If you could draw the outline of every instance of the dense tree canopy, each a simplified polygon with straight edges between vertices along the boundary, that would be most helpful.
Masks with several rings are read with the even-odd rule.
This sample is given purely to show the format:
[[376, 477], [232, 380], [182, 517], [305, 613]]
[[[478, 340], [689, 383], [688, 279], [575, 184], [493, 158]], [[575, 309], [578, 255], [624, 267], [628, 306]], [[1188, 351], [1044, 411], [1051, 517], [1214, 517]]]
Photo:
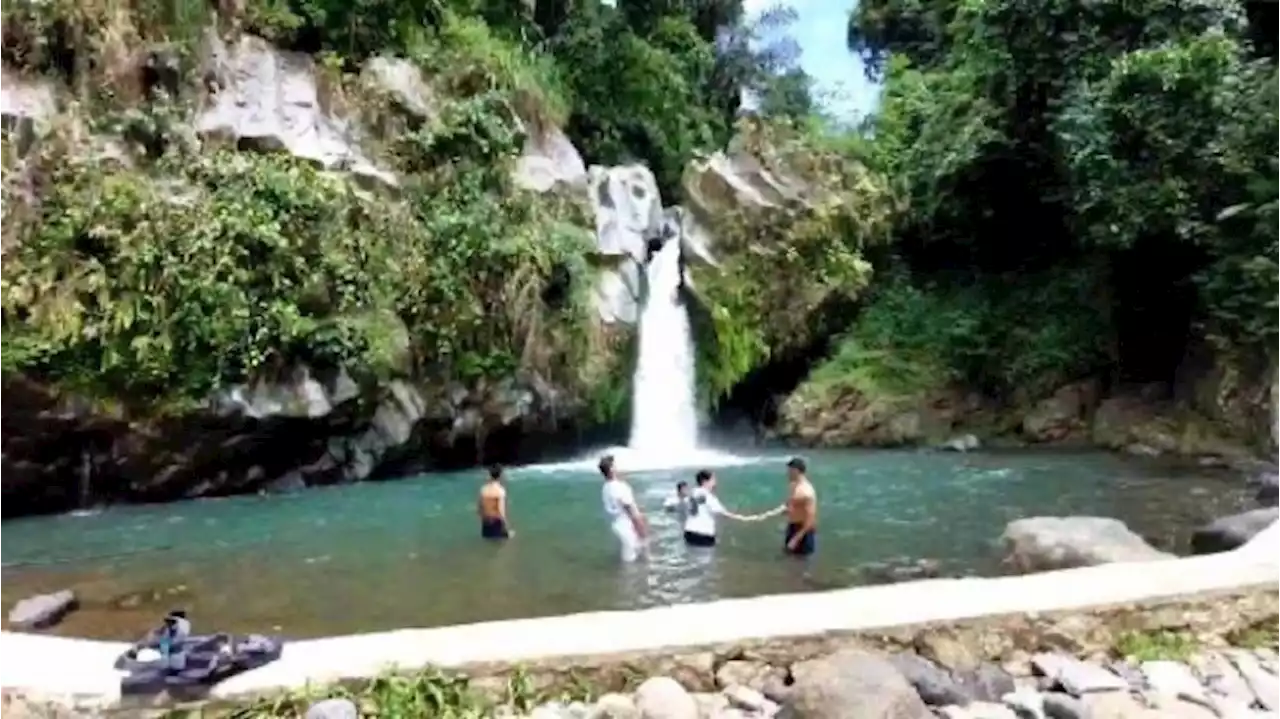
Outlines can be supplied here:
[[[930, 381], [962, 379], [1001, 393], [1043, 391], [1072, 378], [1098, 373], [1113, 381], [1171, 381], [1189, 343], [1202, 338], [1238, 356], [1256, 358], [1274, 350], [1277, 338], [1277, 111], [1274, 16], [1260, 4], [1215, 0], [1102, 3], [1073, 0], [861, 0], [850, 17], [848, 43], [886, 88], [869, 149], [873, 164], [888, 175], [908, 208], [897, 218], [895, 249], [882, 268], [878, 306], [861, 315], [841, 357], [926, 356]], [[953, 316], [942, 328], [913, 318], [915, 312], [942, 313], [939, 302]]]

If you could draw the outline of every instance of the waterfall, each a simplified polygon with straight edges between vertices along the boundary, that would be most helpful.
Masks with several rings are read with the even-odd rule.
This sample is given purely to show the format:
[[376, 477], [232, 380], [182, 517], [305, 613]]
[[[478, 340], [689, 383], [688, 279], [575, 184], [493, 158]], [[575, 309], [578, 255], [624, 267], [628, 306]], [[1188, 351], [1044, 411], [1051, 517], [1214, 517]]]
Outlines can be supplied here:
[[697, 415], [694, 397], [695, 387], [695, 366], [694, 349], [688, 313], [679, 296], [681, 277], [680, 244], [676, 238], [666, 242], [653, 256], [645, 270], [648, 290], [646, 302], [639, 319], [639, 348], [633, 383], [632, 419], [629, 443], [630, 450], [647, 455], [663, 453], [669, 456], [686, 456], [697, 450]]

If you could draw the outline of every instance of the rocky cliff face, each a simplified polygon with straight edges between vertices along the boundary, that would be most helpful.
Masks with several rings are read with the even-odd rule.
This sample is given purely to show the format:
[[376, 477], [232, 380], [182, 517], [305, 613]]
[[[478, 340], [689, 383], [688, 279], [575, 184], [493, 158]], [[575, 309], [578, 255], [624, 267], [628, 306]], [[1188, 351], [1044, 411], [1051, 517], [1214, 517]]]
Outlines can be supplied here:
[[[552, 220], [594, 239], [579, 251], [587, 269], [588, 316], [574, 325], [525, 327], [513, 368], [468, 372], [421, 361], [380, 377], [371, 376], [361, 364], [313, 364], [280, 354], [271, 366], [174, 409], [148, 407], [148, 398], [100, 391], [87, 395], [32, 365], [6, 362], [4, 384], [4, 514], [63, 510], [102, 501], [153, 500], [269, 490], [370, 479], [427, 467], [468, 466], [478, 461], [526, 458], [610, 420], [600, 405], [625, 391], [627, 338], [636, 319], [638, 265], [645, 260], [648, 237], [661, 235], [662, 209], [651, 174], [642, 167], [587, 169], [571, 142], [556, 127], [520, 117], [512, 107], [511, 118], [524, 146], [510, 166], [510, 192], [544, 198], [529, 201], [552, 208]], [[417, 65], [399, 58], [373, 57], [356, 77], [364, 94], [334, 92], [323, 68], [310, 55], [280, 50], [259, 37], [222, 35], [210, 29], [201, 43], [197, 71], [186, 74], [161, 49], [140, 53], [136, 73], [168, 96], [196, 98], [188, 107], [178, 106], [164, 135], [166, 142], [187, 142], [196, 154], [230, 147], [244, 153], [276, 153], [306, 162], [352, 187], [369, 207], [399, 213], [412, 189], [401, 168], [378, 154], [391, 139], [377, 134], [435, 122], [461, 99], [447, 97]], [[47, 207], [50, 147], [100, 171], [130, 172], [152, 159], [131, 126], [109, 126], [79, 105], [74, 88], [6, 66], [3, 93], [6, 151], [5, 250], [26, 271], [41, 259], [20, 244], [33, 230], [27, 218]], [[12, 331], [41, 307], [32, 298], [10, 295], [5, 300], [6, 360], [10, 360]], [[413, 324], [394, 320], [391, 343], [398, 354], [413, 355]], [[168, 203], [182, 205], [196, 191], [179, 178], [160, 178]], [[371, 96], [394, 106], [393, 123], [380, 129], [364, 101]], [[589, 372], [561, 372], [566, 351], [592, 365]], [[586, 208], [586, 215], [556, 211], [557, 202]], [[594, 212], [596, 231], [573, 222]], [[547, 269], [548, 283], [569, 271], [558, 265]], [[563, 309], [538, 310], [548, 320]]]

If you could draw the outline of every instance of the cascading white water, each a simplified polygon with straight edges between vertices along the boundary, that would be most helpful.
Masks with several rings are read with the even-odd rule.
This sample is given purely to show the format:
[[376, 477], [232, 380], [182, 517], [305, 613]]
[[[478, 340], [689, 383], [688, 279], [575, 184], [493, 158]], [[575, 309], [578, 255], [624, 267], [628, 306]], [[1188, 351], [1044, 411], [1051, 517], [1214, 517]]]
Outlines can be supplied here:
[[687, 455], [697, 450], [697, 416], [694, 398], [695, 357], [688, 313], [677, 293], [681, 280], [680, 243], [674, 239], [666, 242], [652, 258], [646, 269], [648, 291], [645, 305], [639, 319], [639, 348], [633, 386], [632, 419], [629, 448], [642, 454], [661, 453], [671, 456]]

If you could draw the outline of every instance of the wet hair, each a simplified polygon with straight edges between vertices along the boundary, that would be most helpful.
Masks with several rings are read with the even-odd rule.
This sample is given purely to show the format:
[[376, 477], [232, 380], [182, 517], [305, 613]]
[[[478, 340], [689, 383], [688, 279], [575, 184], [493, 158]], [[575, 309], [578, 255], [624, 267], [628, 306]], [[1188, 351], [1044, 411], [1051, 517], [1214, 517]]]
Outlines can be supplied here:
[[806, 462], [800, 457], [793, 457], [786, 464], [787, 468], [796, 470], [801, 473], [805, 473], [807, 469]]
[[703, 469], [698, 471], [695, 477], [695, 480], [698, 486], [703, 486], [713, 478], [712, 472], [706, 469]]
[[493, 464], [488, 469], [488, 474], [491, 479], [499, 479], [503, 475], [504, 467], [499, 464]]
[[688, 488], [688, 483], [682, 480], [677, 482], [676, 487], [678, 491]]
[[599, 460], [598, 469], [603, 476], [607, 478], [610, 477], [613, 472], [615, 463], [615, 459], [613, 455], [605, 455]]

